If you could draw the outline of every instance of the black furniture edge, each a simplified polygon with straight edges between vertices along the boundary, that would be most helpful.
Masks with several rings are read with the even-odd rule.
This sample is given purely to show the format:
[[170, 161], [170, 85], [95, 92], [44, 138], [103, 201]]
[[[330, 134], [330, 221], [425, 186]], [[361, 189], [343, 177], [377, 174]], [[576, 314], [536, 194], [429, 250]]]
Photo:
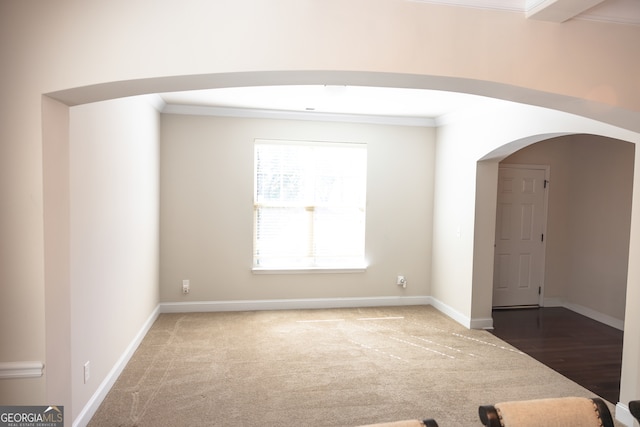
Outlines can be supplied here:
[[640, 400], [632, 400], [634, 401], [630, 401], [628, 406], [631, 413], [634, 418], [640, 422]]
[[487, 427], [501, 427], [500, 420], [496, 408], [492, 405], [481, 405], [478, 410], [480, 419], [483, 425]]

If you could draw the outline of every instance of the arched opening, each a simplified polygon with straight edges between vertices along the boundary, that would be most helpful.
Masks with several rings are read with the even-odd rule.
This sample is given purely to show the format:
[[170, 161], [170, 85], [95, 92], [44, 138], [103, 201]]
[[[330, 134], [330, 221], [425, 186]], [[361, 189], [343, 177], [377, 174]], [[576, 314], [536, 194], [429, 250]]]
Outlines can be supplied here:
[[635, 146], [627, 142], [591, 135], [576, 134], [544, 140], [521, 149], [502, 160], [499, 165], [513, 164], [526, 165], [549, 165], [551, 175], [547, 188], [549, 194], [548, 219], [546, 234], [546, 253], [543, 283], [544, 306], [563, 304], [582, 307], [585, 314], [589, 309], [602, 312], [602, 321], [620, 329], [623, 325], [627, 274]]
[[[51, 93], [50, 97], [60, 101], [53, 107], [44, 104], [46, 123], [63, 122], [69, 106], [133, 95], [189, 89], [260, 84], [322, 83], [379, 85], [390, 87], [409, 87], [451, 90], [463, 88], [470, 93], [489, 95], [493, 93], [490, 87], [484, 87], [481, 82], [468, 82], [459, 86], [460, 82], [453, 79], [365, 73], [285, 73], [244, 73], [210, 76], [187, 76], [126, 82], [117, 82]], [[477, 286], [476, 275], [491, 270], [492, 260], [476, 251], [468, 261], [481, 268], [474, 268], [472, 280], [464, 281], [462, 288], [458, 290], [463, 299], [470, 301], [468, 307], [453, 309], [469, 319], [490, 317], [491, 302], [486, 293], [486, 281]], [[49, 323], [59, 311], [47, 310], [47, 342], [52, 344], [47, 350], [50, 367], [56, 367], [55, 372], [61, 374], [60, 388], [65, 390], [51, 390], [51, 395], [71, 394], [71, 386], [65, 387], [63, 379], [71, 376], [70, 347], [60, 340], [59, 329], [68, 330], [71, 320], [67, 317], [57, 318], [55, 322]], [[45, 126], [44, 147], [55, 148], [56, 144], [62, 151], [50, 151], [45, 148], [45, 164], [52, 167], [45, 172], [45, 179], [56, 176], [63, 187], [54, 190], [45, 188], [45, 197], [69, 197], [69, 189], [64, 189], [68, 171], [54, 157], [68, 150], [69, 129], [55, 129]], [[58, 235], [70, 226], [68, 212], [52, 210], [52, 205], [46, 205], [45, 218], [50, 221], [46, 227], [45, 235], [48, 245], [47, 253], [52, 254], [61, 249], [49, 262], [68, 266], [70, 261], [68, 252], [69, 236]], [[47, 307], [66, 302], [73, 295], [65, 282], [70, 272], [48, 270], [45, 277], [47, 293]], [[485, 163], [488, 181], [478, 179], [479, 190], [475, 196], [476, 205], [480, 194], [495, 192], [494, 173], [497, 169], [497, 162], [488, 159]], [[477, 233], [486, 233], [490, 228], [479, 227], [478, 219], [495, 219], [495, 198], [492, 217], [476, 217], [475, 227], [463, 228], [463, 236], [470, 228], [476, 237], [472, 244], [485, 246], [493, 240]], [[490, 147], [496, 150], [512, 150], [517, 144], [524, 145], [534, 140], [522, 137], [515, 145], [500, 143]], [[445, 294], [437, 294], [446, 303], [452, 305], [454, 299]], [[465, 209], [474, 205], [474, 200], [465, 196]], [[506, 98], [504, 92], [495, 90], [496, 97]], [[514, 89], [514, 93], [524, 96], [528, 91]], [[477, 176], [481, 178], [483, 168], [479, 163]], [[57, 383], [48, 377], [48, 384]], [[532, 138], [546, 138], [548, 134]], [[483, 200], [482, 207], [490, 206]], [[464, 169], [473, 169], [465, 163]], [[478, 209], [477, 205], [471, 209]]]
[[[545, 308], [532, 310], [494, 311], [495, 334], [509, 341], [517, 334], [521, 350], [533, 352], [532, 356], [564, 374], [614, 402], [618, 399], [627, 283], [631, 210], [635, 146], [627, 142], [593, 135], [575, 134], [544, 140], [520, 149], [500, 162], [505, 180], [509, 181], [512, 170], [532, 170], [545, 165], [552, 173], [544, 191], [547, 197], [547, 226], [544, 230], [545, 241], [535, 241], [534, 246], [544, 250], [538, 273], [528, 270], [534, 263], [521, 264], [517, 263], [506, 264], [516, 273], [511, 277], [517, 290], [526, 290], [528, 286], [541, 293], [534, 303]], [[509, 239], [507, 221], [498, 215], [496, 239], [496, 266], [500, 265], [499, 259], [518, 258], [517, 244], [504, 239]], [[503, 298], [501, 293], [510, 292], [502, 281], [506, 277], [498, 277], [507, 269], [502, 266], [494, 270], [494, 297]], [[562, 348], [554, 348], [554, 343], [565, 341], [575, 336], [574, 357], [550, 356], [563, 352]], [[514, 211], [509, 189], [503, 188], [504, 194], [499, 190], [497, 211]], [[548, 349], [549, 355], [530, 349], [528, 339], [541, 341], [550, 340], [549, 344], [539, 347]], [[579, 345], [598, 345], [599, 357], [590, 360], [591, 351], [579, 351]], [[557, 324], [554, 329], [555, 337], [546, 328], [560, 316], [566, 316], [567, 327]], [[591, 366], [593, 374], [586, 378], [578, 366]], [[593, 324], [593, 338], [587, 331], [581, 339], [581, 330]], [[571, 363], [552, 365], [558, 359], [572, 360]], [[586, 326], [578, 324], [584, 315]], [[571, 324], [579, 328], [572, 333]], [[526, 282], [536, 276], [535, 283]], [[601, 322], [601, 326], [585, 319]]]

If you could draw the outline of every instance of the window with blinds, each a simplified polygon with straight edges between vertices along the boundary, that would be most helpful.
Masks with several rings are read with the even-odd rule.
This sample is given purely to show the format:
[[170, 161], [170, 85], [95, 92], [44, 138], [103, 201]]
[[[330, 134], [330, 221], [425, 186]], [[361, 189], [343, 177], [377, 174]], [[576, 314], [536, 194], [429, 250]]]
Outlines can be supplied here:
[[367, 150], [366, 144], [255, 140], [254, 205], [254, 268], [275, 269], [303, 269], [362, 268], [364, 263]]

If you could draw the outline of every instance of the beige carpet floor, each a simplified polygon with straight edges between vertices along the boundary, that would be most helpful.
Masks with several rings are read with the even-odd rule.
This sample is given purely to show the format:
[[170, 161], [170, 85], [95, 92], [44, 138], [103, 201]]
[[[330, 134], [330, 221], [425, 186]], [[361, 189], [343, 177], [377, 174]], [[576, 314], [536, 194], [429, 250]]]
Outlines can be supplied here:
[[161, 314], [90, 422], [89, 427], [112, 426], [348, 426], [412, 418], [435, 418], [441, 427], [480, 426], [477, 410], [479, 405], [512, 400], [567, 396], [594, 396], [592, 393], [485, 331], [466, 329], [429, 306], [215, 313]]

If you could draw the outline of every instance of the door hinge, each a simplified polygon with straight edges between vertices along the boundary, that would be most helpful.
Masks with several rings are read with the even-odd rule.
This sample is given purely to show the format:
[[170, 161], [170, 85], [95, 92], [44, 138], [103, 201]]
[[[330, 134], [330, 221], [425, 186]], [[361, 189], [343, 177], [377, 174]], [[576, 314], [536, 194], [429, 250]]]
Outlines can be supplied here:
[[543, 183], [545, 189], [546, 189], [549, 183], [549, 181], [545, 179], [544, 181], [544, 185]]
[[541, 295], [541, 288], [539, 285], [538, 291], [538, 295]]
[[544, 242], [544, 234], [541, 234], [541, 242]]

